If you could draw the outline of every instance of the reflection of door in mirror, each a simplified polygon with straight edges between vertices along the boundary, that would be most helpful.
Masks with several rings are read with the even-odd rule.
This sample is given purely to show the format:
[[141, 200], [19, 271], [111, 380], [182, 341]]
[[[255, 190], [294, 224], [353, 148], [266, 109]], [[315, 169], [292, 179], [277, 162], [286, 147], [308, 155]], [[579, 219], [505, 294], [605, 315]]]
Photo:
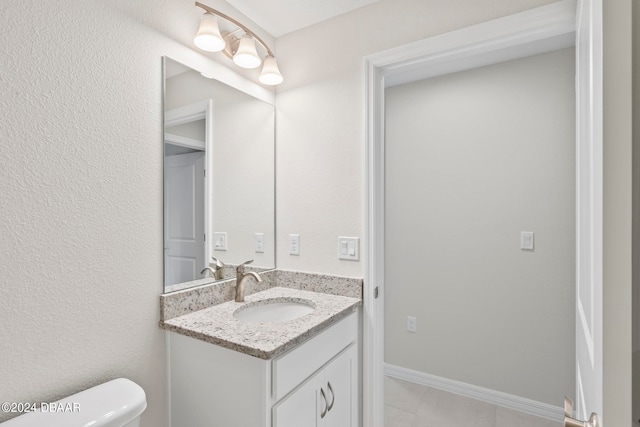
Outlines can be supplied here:
[[202, 277], [201, 270], [206, 267], [209, 256], [205, 241], [208, 230], [206, 218], [209, 204], [207, 187], [209, 187], [206, 172], [210, 150], [210, 138], [207, 131], [207, 112], [211, 110], [211, 100], [167, 111], [165, 117], [164, 162], [165, 175], [164, 179], [165, 215], [164, 245], [165, 285], [171, 285], [195, 280]]
[[204, 193], [204, 150], [191, 153], [165, 156], [165, 201], [165, 284], [168, 285], [195, 280], [204, 263], [204, 197], [196, 196]]

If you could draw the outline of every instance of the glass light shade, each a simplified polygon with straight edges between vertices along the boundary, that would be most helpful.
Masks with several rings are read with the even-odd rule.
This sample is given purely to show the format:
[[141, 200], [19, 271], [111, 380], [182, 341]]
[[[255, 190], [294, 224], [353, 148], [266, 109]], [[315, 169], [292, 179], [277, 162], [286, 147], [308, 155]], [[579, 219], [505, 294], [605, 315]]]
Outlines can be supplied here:
[[261, 60], [257, 53], [255, 42], [250, 36], [245, 36], [240, 39], [238, 48], [233, 58], [234, 63], [240, 67], [249, 69], [256, 68], [261, 65]]
[[201, 49], [210, 52], [217, 52], [223, 50], [226, 44], [219, 30], [217, 19], [215, 16], [209, 13], [206, 13], [202, 15], [199, 29], [197, 33], [194, 37], [194, 44]]
[[279, 70], [276, 59], [275, 57], [270, 56], [265, 59], [261, 73], [259, 77], [259, 81], [264, 84], [269, 85], [276, 85], [282, 83], [283, 77]]

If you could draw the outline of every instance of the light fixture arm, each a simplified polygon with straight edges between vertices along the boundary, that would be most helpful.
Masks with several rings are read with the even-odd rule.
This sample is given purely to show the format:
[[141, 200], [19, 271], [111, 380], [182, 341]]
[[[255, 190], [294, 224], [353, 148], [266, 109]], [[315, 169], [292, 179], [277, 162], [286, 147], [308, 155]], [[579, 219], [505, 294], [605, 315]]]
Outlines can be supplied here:
[[211, 14], [216, 15], [232, 23], [240, 28], [248, 34], [253, 38], [265, 49], [269, 57], [274, 57], [274, 54], [264, 41], [257, 35], [247, 27], [238, 21], [231, 17], [219, 11], [201, 3], [196, 0], [195, 5], [200, 8]]

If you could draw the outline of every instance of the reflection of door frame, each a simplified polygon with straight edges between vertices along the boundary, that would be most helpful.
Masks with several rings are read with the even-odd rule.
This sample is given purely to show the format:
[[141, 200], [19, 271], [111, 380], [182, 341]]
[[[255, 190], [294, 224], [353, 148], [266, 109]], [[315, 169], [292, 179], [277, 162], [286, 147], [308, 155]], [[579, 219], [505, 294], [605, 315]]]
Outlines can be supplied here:
[[[212, 218], [214, 198], [211, 195], [213, 187], [213, 99], [208, 99], [203, 101], [172, 109], [165, 112], [164, 117], [164, 129], [175, 126], [200, 120], [205, 120], [205, 138], [204, 145], [205, 155], [204, 202], [204, 218], [205, 242], [204, 255], [205, 265], [199, 268], [207, 267], [211, 259], [213, 235], [212, 230], [213, 218]], [[188, 147], [190, 146], [197, 149], [202, 149], [201, 143], [191, 139], [165, 133], [163, 144], [163, 151], [165, 141]]]
[[[367, 252], [365, 272], [363, 339], [363, 426], [382, 427], [384, 416], [384, 171], [384, 93], [385, 87], [409, 82], [571, 46], [575, 44], [576, 2], [571, 0], [563, 1], [448, 33], [369, 56], [365, 60], [366, 150], [366, 211], [365, 215]], [[592, 174], [577, 177], [579, 186], [585, 183], [593, 202], [588, 208], [587, 217], [601, 219], [602, 205], [602, 194], [597, 187], [602, 183], [602, 169]], [[602, 265], [601, 224], [596, 223], [591, 231], [595, 234], [594, 263]], [[601, 140], [596, 140], [589, 150], [594, 164], [602, 164]], [[601, 288], [602, 278], [596, 264], [592, 277]]]

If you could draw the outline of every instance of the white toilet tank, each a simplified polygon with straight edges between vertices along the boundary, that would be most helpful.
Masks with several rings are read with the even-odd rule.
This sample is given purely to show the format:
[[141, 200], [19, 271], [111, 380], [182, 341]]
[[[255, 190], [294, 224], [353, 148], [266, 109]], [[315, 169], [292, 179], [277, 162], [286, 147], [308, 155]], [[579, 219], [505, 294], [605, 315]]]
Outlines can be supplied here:
[[1, 424], [2, 427], [139, 427], [140, 416], [146, 408], [146, 396], [144, 391], [139, 385], [125, 378], [120, 378], [102, 384], [70, 396], [56, 402], [43, 405], [43, 411], [24, 414]]

